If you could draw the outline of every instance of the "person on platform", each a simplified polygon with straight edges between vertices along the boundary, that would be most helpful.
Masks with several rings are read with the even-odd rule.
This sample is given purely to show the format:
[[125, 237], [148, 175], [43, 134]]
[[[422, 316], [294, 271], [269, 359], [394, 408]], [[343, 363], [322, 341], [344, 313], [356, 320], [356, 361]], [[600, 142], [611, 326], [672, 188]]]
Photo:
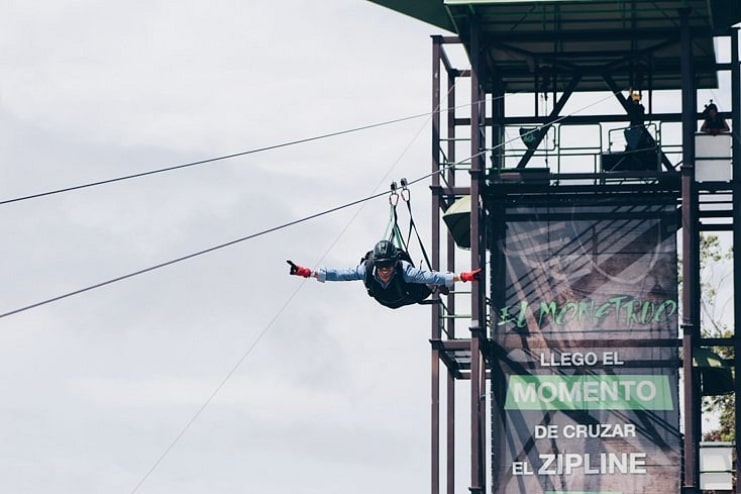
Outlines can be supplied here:
[[706, 106], [704, 111], [705, 119], [699, 131], [715, 135], [723, 132], [727, 132], [730, 130], [728, 125], [724, 118], [719, 115], [717, 106], [711, 100], [710, 104]]
[[642, 97], [640, 92], [631, 90], [629, 97], [627, 100], [628, 104], [629, 123], [630, 127], [640, 127], [644, 126], [645, 118], [645, 108], [641, 101]]
[[646, 115], [644, 106], [641, 102], [641, 93], [632, 89], [627, 102], [627, 110], [629, 118], [629, 127], [624, 130], [624, 134], [626, 141], [626, 151], [635, 151], [656, 148], [656, 143], [646, 127], [645, 122]]
[[357, 267], [340, 269], [324, 268], [314, 271], [309, 268], [298, 265], [289, 260], [290, 270], [289, 274], [306, 278], [312, 277], [321, 282], [330, 281], [348, 281], [363, 280], [369, 295], [386, 307], [393, 308], [419, 303], [426, 299], [437, 286], [443, 294], [457, 282], [470, 282], [479, 279], [481, 268], [458, 274], [423, 270], [415, 267], [408, 261], [404, 259], [403, 253], [390, 240], [381, 240], [375, 244], [373, 250], [368, 252]]

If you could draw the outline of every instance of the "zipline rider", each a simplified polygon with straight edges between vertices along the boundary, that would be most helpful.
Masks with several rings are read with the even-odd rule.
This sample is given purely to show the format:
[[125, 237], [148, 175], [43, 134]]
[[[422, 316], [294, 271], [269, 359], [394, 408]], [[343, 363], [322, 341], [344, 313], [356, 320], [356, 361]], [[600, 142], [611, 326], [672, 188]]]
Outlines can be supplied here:
[[394, 309], [403, 306], [422, 302], [431, 292], [430, 287], [443, 287], [441, 291], [452, 288], [455, 282], [468, 282], [479, 279], [481, 268], [471, 271], [458, 274], [429, 271], [414, 267], [409, 261], [404, 259], [406, 253], [402, 252], [389, 240], [381, 240], [375, 245], [373, 250], [367, 253], [358, 266], [344, 269], [322, 268], [317, 271], [289, 262], [291, 275], [316, 278], [319, 282], [332, 281], [350, 281], [363, 280], [369, 295], [385, 306]]

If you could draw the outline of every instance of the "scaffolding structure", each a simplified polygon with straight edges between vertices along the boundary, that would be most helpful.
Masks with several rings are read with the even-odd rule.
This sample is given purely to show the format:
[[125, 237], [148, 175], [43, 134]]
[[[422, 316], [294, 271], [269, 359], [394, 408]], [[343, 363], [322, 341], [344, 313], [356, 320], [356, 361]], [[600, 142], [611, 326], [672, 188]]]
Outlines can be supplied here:
[[[487, 439], [502, 432], [490, 430], [489, 394], [506, 386], [492, 364], [498, 356], [490, 334], [499, 317], [495, 302], [503, 293], [502, 261], [495, 245], [507, 223], [499, 220], [506, 206], [518, 201], [567, 204], [584, 198], [609, 197], [627, 204], [641, 197], [664, 197], [676, 204], [682, 255], [682, 314], [679, 339], [663, 343], [681, 348], [683, 380], [682, 493], [700, 493], [699, 456], [701, 414], [698, 369], [692, 363], [696, 351], [713, 346], [733, 347], [736, 369], [741, 358], [741, 333], [733, 330], [733, 338], [701, 338], [700, 237], [705, 232], [731, 231], [734, 245], [741, 245], [741, 226], [732, 220], [741, 217], [741, 82], [738, 23], [741, 19], [741, 7], [731, 1], [593, 2], [542, 2], [441, 0], [424, 9], [404, 0], [371, 0], [451, 31], [455, 36], [432, 36], [432, 254], [432, 269], [456, 271], [456, 262], [487, 267], [480, 281], [472, 283], [470, 292], [454, 291], [431, 309], [431, 493], [455, 493], [456, 444], [456, 382], [469, 383], [469, 492], [484, 493], [491, 484]], [[695, 146], [699, 119], [697, 90], [718, 87], [718, 73], [731, 74], [731, 107], [720, 113], [731, 122], [727, 176], [703, 176]], [[638, 92], [647, 105], [645, 121], [653, 142], [649, 150], [622, 148], [622, 129], [631, 126], [631, 92]], [[624, 111], [567, 113], [565, 109], [573, 95], [598, 93], [611, 95]], [[515, 94], [529, 94], [536, 110], [527, 115], [505, 106], [506, 97]], [[733, 262], [734, 321], [741, 321], [741, 262]], [[652, 101], [663, 91], [676, 91], [681, 97], [673, 109], [655, 112]], [[454, 230], [444, 217], [456, 207], [465, 227]], [[449, 52], [452, 48], [465, 50], [468, 66], [455, 66]], [[574, 129], [596, 136], [587, 142], [572, 143], [567, 136]], [[729, 49], [731, 62], [716, 61], [716, 41]], [[666, 139], [668, 125], [675, 125], [681, 138], [677, 144]], [[552, 107], [541, 112], [543, 94], [550, 98]], [[735, 374], [734, 393], [741, 392], [741, 376]], [[741, 457], [738, 427], [734, 452]], [[741, 463], [735, 463], [736, 476], [741, 479]], [[736, 408], [736, 423], [741, 423], [741, 407]], [[471, 250], [461, 257], [461, 246]]]

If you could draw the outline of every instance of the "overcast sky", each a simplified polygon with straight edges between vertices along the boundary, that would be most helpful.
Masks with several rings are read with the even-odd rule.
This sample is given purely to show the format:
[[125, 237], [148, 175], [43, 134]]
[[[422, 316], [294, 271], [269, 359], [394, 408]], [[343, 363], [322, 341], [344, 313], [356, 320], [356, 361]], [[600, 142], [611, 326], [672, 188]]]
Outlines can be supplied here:
[[[303, 264], [353, 265], [386, 230], [389, 205], [385, 197], [305, 223], [0, 320], [0, 493], [100, 493], [324, 493], [429, 492], [429, 412], [430, 380], [429, 309], [421, 306], [393, 312], [373, 303], [360, 283], [321, 284], [288, 276], [287, 258]], [[430, 111], [431, 34], [449, 34], [366, 1], [129, 1], [14, 0], [0, 4], [0, 201], [269, 146]], [[379, 128], [158, 175], [2, 205], [2, 313], [143, 269], [387, 190], [389, 181], [429, 173], [430, 120], [423, 117]], [[429, 181], [411, 189], [419, 224], [428, 227]]]
[[[287, 258], [305, 265], [352, 266], [386, 230], [389, 204], [383, 197], [192, 259], [0, 319], [0, 492], [29, 494], [132, 493], [170, 494], [259, 492], [317, 494], [430, 492], [430, 385], [429, 308], [415, 307], [392, 311], [373, 303], [360, 283], [321, 284], [288, 276]], [[423, 113], [430, 110], [431, 34], [449, 34], [366, 1], [149, 1], [12, 0], [0, 3], [0, 201], [270, 146]], [[0, 205], [3, 232], [0, 313], [5, 313], [279, 226], [387, 190], [390, 180], [421, 177], [429, 173], [430, 119], [423, 118], [152, 176]], [[429, 181], [411, 188], [415, 217], [428, 239]], [[460, 492], [467, 488], [467, 429], [462, 419], [458, 464]], [[461, 417], [467, 414], [464, 384]]]

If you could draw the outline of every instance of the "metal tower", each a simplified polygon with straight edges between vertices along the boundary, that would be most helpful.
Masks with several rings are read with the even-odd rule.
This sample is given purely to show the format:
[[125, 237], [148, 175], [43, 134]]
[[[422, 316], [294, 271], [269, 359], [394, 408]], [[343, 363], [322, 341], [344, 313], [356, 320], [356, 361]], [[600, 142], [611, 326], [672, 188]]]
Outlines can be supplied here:
[[[469, 292], [450, 293], [433, 311], [431, 327], [432, 361], [432, 494], [454, 493], [456, 382], [469, 382], [470, 492], [674, 492], [699, 493], [700, 400], [705, 384], [695, 358], [711, 346], [733, 347], [736, 360], [741, 358], [741, 332], [728, 339], [701, 338], [700, 238], [704, 232], [731, 231], [734, 245], [741, 245], [741, 191], [741, 71], [739, 52], [740, 3], [735, 0], [631, 1], [371, 0], [455, 34], [432, 37], [432, 268], [455, 271], [457, 259], [464, 266], [487, 266], [486, 274]], [[730, 123], [730, 131], [711, 136], [697, 132], [704, 117], [697, 92], [718, 88], [722, 77], [730, 78], [730, 99], [719, 103], [720, 115]], [[733, 262], [734, 322], [741, 321], [741, 262]], [[681, 252], [681, 295], [677, 288], [676, 253]], [[450, 50], [465, 52], [465, 66], [454, 60]], [[728, 52], [730, 61], [719, 61], [715, 50]], [[736, 373], [733, 392], [741, 391], [741, 379]], [[741, 463], [736, 461], [736, 476], [741, 479]], [[741, 423], [741, 407], [737, 407], [736, 424]], [[736, 458], [740, 456], [737, 427]], [[666, 388], [661, 399], [654, 391]]]

